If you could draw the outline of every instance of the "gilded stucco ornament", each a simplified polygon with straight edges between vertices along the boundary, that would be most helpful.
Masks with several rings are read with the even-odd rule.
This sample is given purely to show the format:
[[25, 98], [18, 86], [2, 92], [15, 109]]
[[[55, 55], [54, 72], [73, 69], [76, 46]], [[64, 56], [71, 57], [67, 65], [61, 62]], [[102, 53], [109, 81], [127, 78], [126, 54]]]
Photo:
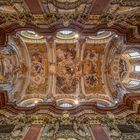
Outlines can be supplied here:
[[26, 11], [28, 10], [25, 10], [25, 8], [23, 4], [23, 1], [21, 0], [19, 1], [1, 1], [0, 4], [1, 2], [0, 11], [0, 16], [1, 14], [0, 18], [6, 23], [2, 23], [0, 26], [6, 26], [3, 24], [9, 25], [15, 23], [19, 24], [21, 26], [25, 26], [27, 22], [31, 22], [33, 19], [31, 15], [32, 14]]
[[[10, 118], [5, 118], [0, 121], [0, 125], [15, 125], [11, 133], [0, 137], [3, 140], [19, 140], [23, 135], [24, 130], [26, 126], [29, 127], [33, 124], [40, 124], [45, 128], [41, 137], [42, 140], [58, 138], [68, 138], [70, 137], [82, 140], [88, 139], [92, 139], [89, 129], [91, 125], [100, 125], [108, 130], [107, 131], [112, 140], [135, 140], [140, 138], [140, 126], [139, 115], [136, 120], [116, 116], [111, 112], [107, 112], [107, 115], [99, 115], [94, 112], [94, 108], [101, 111], [108, 106], [108, 110], [117, 107], [117, 104], [122, 101], [124, 94], [129, 93], [122, 84], [122, 79], [126, 77], [128, 70], [126, 62], [121, 60], [122, 49], [129, 47], [123, 42], [121, 42], [121, 37], [112, 32], [111, 35], [102, 37], [97, 35], [102, 33], [97, 31], [97, 34], [93, 36], [87, 36], [81, 35], [77, 38], [72, 38], [66, 41], [65, 38], [60, 38], [49, 40], [47, 35], [47, 39], [44, 37], [35, 33], [33, 37], [22, 36], [20, 31], [18, 34], [19, 40], [11, 38], [12, 42], [9, 46], [15, 45], [14, 49], [15, 51], [12, 50], [6, 54], [0, 53], [0, 82], [2, 89], [5, 84], [7, 92], [12, 88], [8, 86], [15, 86], [15, 92], [10, 91], [8, 96], [11, 102], [16, 102], [19, 107], [13, 109], [24, 107], [31, 109], [40, 109], [40, 107], [52, 106], [52, 112], [46, 109], [37, 111], [47, 112], [47, 116], [40, 114], [35, 114], [32, 116], [28, 116], [24, 114], [20, 114], [16, 117]], [[97, 26], [104, 25], [111, 27], [118, 25], [124, 26], [129, 29], [133, 28], [135, 31], [135, 36], [139, 37], [137, 26], [140, 22], [140, 2], [137, 0], [112, 0], [101, 15], [95, 15], [91, 12], [92, 6], [92, 0], [74, 0], [70, 1], [66, 0], [44, 0], [40, 1], [40, 5], [43, 10], [44, 14], [34, 14], [24, 5], [23, 0], [0, 0], [0, 27], [5, 28], [8, 32], [12, 32], [11, 28], [6, 29], [6, 26], [19, 24], [21, 26], [25, 28], [27, 24], [31, 24], [41, 28], [44, 27], [48, 29], [52, 26], [54, 27], [47, 31], [50, 32], [56, 31], [58, 25], [61, 25], [61, 28], [78, 25], [78, 27], [83, 29], [94, 30]], [[91, 109], [73, 115], [68, 111], [66, 111], [61, 114], [53, 114], [53, 108], [60, 110], [69, 108], [60, 108], [54, 103], [61, 100], [62, 103], [69, 100], [69, 103], [73, 103], [73, 108], [78, 107], [83, 103], [92, 103], [96, 106]], [[139, 102], [135, 102], [132, 110], [128, 110], [122, 114], [126, 116], [129, 114], [138, 112]], [[136, 73], [131, 73], [130, 78], [137, 78]], [[16, 80], [17, 86], [14, 85], [10, 79]], [[135, 133], [131, 136], [131, 132], [126, 129], [128, 127]], [[110, 45], [112, 37], [116, 38], [114, 42]], [[80, 103], [75, 105], [75, 98]], [[28, 102], [31, 98], [31, 104], [23, 104]], [[13, 104], [11, 103], [8, 105], [12, 108]], [[81, 40], [82, 36], [84, 39], [83, 43]], [[135, 63], [139, 64], [138, 59]], [[127, 36], [131, 37], [128, 32]], [[31, 106], [32, 104], [36, 107]]]
[[[0, 18], [2, 22], [1, 27], [4, 27], [11, 24], [16, 23], [20, 25], [21, 26], [26, 26], [27, 23], [30, 23], [36, 26], [40, 27], [44, 26], [45, 27], [50, 27], [51, 25], [58, 24], [63, 24], [63, 27], [67, 27], [71, 25], [72, 24], [77, 24], [84, 26], [85, 28], [94, 27], [95, 27], [102, 24], [107, 24], [109, 27], [116, 24], [122, 25], [126, 24], [124, 25], [129, 28], [133, 26], [137, 26], [140, 22], [139, 18], [140, 16], [139, 1], [133, 1], [123, 0], [125, 1], [112, 0], [110, 3], [103, 12], [103, 13], [99, 15], [95, 15], [91, 13], [90, 12], [92, 8], [92, 1], [90, 0], [67, 1], [47, 0], [43, 0], [40, 2], [41, 6], [45, 13], [41, 14], [32, 14], [30, 10], [27, 10], [27, 8], [24, 4], [23, 0], [15, 1], [6, 1], [2, 0], [0, 3], [1, 3], [0, 10], [1, 15]], [[11, 11], [13, 12], [8, 12]], [[130, 23], [131, 20], [131, 25]]]
[[[130, 2], [130, 6], [133, 2], [131, 4], [131, 1], [127, 1], [125, 2], [126, 4], [125, 6], [121, 2], [117, 1], [115, 2], [110, 3], [109, 7], [108, 8], [104, 13], [102, 16], [101, 20], [104, 22], [105, 22], [109, 25], [107, 26], [111, 26], [117, 23], [117, 24], [124, 25], [124, 24], [129, 27], [130, 25], [130, 28], [132, 23], [134, 26], [139, 24], [140, 21], [139, 20], [140, 15], [139, 12], [140, 14], [139, 2], [131, 8], [130, 9], [129, 4]], [[131, 24], [129, 24], [130, 22], [131, 20]]]
[[111, 3], [112, 4], [118, 4], [122, 6], [134, 6], [132, 7], [140, 6], [140, 1], [136, 0], [120, 0], [122, 1], [118, 0], [112, 0]]
[[[139, 123], [140, 123], [139, 119], [139, 115], [135, 116], [127, 116], [127, 118], [126, 119], [123, 115], [121, 116], [117, 116], [112, 113], [113, 112], [109, 112], [105, 115], [94, 114], [93, 113], [91, 118], [87, 117], [92, 114], [85, 114], [84, 116], [78, 117], [76, 113], [74, 118], [68, 111], [64, 111], [63, 113], [59, 115], [54, 113], [46, 114], [45, 113], [41, 114], [36, 113], [31, 115], [19, 114], [15, 117], [9, 118], [5, 118], [1, 119], [0, 124], [4, 127], [9, 125], [13, 125], [15, 126], [12, 131], [11, 133], [3, 134], [5, 135], [0, 135], [0, 138], [4, 140], [11, 140], [13, 139], [18, 140], [23, 137], [24, 133], [26, 130], [26, 128], [28, 128], [33, 124], [41, 124], [43, 129], [42, 134], [40, 139], [43, 140], [47, 140], [59, 138], [76, 138], [82, 140], [92, 140], [90, 128], [90, 126], [99, 125], [101, 125], [108, 134], [112, 140], [135, 140], [139, 138], [140, 134], [140, 128]], [[128, 127], [129, 129], [126, 128]]]
[[[68, 111], [64, 111], [62, 114], [62, 116], [60, 116], [57, 120], [48, 122], [46, 125], [42, 135], [41, 140], [49, 139], [54, 138], [61, 138], [61, 137], [65, 138], [69, 138], [69, 137], [73, 138], [77, 138], [82, 140], [87, 139], [87, 140], [91, 140], [91, 135], [88, 128], [86, 124], [82, 123], [77, 120], [75, 119], [77, 118], [72, 118], [69, 112]], [[72, 130], [70, 132], [69, 128], [70, 129]], [[67, 129], [68, 127], [69, 129]]]
[[5, 118], [1, 120], [0, 124], [4, 126], [6, 125], [10, 125], [13, 126], [13, 129], [11, 133], [3, 134], [5, 135], [0, 135], [0, 139], [7, 140], [18, 140], [22, 138], [24, 134], [24, 132], [27, 126], [29, 126], [29, 124], [27, 124], [31, 121], [29, 121], [30, 119], [24, 114], [18, 114], [18, 115], [13, 117], [9, 119], [10, 118]]

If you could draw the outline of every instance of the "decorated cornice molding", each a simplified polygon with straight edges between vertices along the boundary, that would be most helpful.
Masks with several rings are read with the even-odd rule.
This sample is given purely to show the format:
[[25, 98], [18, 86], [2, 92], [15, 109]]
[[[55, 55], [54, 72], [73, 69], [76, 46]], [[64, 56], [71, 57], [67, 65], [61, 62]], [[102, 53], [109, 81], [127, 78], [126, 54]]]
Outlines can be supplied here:
[[[111, 107], [110, 108], [108, 107], [101, 108], [97, 107], [95, 102], [83, 103], [79, 103], [81, 104], [73, 108], [69, 109], [68, 109], [72, 115], [88, 110], [92, 112], [93, 110], [97, 113], [101, 114], [105, 114], [109, 111], [115, 113], [113, 114], [118, 114], [118, 115], [124, 112], [127, 112], [127, 115], [131, 114], [135, 114], [140, 113], [140, 97], [139, 93], [132, 93], [124, 96], [123, 103], [118, 104], [117, 106]], [[27, 108], [25, 107], [19, 107], [14, 103], [9, 103], [8, 100], [7, 92], [5, 91], [1, 91], [0, 96], [0, 108], [3, 109], [7, 110], [9, 112], [17, 114], [21, 112], [24, 112], [28, 114], [31, 114], [42, 110], [42, 111], [47, 109], [47, 111], [54, 113], [61, 114], [64, 110], [60, 108], [56, 107], [55, 103], [54, 102], [50, 103], [47, 103], [47, 105], [42, 103], [37, 103], [39, 104], [34, 107]]]
[[[100, 30], [105, 30], [115, 32], [116, 34], [124, 36], [124, 42], [127, 44], [139, 44], [140, 42], [140, 41], [139, 37], [136, 36], [135, 31], [136, 29], [139, 35], [140, 33], [140, 26], [138, 25], [134, 27], [136, 28], [129, 28], [119, 25], [116, 24], [110, 27], [109, 28], [106, 24], [98, 25], [98, 26], [86, 29], [84, 26], [79, 26], [75, 24], [72, 24], [67, 28], [75, 30], [82, 34], [82, 35], [89, 36], [93, 34], [94, 34]], [[13, 24], [9, 26], [8, 25], [5, 29], [4, 27], [4, 30], [7, 35], [14, 34], [15, 34], [19, 31], [25, 30], [32, 29], [44, 36], [52, 35], [56, 34], [56, 32], [60, 30], [61, 28], [62, 30], [62, 26], [60, 24], [54, 25], [56, 26], [51, 26], [47, 28], [39, 28], [35, 26], [32, 24], [26, 24], [26, 26], [25, 27], [21, 27], [21, 26], [17, 24]]]

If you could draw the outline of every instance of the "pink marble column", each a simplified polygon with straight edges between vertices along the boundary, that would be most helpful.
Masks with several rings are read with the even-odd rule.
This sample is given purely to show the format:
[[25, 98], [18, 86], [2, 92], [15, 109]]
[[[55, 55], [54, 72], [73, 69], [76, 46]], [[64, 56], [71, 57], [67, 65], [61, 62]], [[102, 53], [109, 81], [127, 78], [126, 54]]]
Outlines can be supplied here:
[[91, 130], [93, 135], [95, 139], [96, 140], [109, 140], [109, 138], [103, 128], [100, 124], [95, 124], [97, 125], [91, 125]]
[[24, 140], [38, 140], [39, 137], [41, 132], [42, 126], [39, 124], [32, 124], [27, 133], [23, 139]]

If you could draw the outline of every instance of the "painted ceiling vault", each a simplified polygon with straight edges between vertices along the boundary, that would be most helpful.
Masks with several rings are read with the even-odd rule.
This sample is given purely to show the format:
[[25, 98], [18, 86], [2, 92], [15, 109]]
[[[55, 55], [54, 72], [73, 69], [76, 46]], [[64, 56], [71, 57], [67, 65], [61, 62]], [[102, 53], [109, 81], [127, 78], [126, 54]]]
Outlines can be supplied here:
[[6, 91], [8, 96], [8, 103], [22, 108], [26, 107], [31, 108], [38, 105], [53, 105], [58, 108], [63, 109], [73, 109], [79, 105], [92, 103], [98, 108], [114, 108], [124, 102], [124, 97], [133, 92], [138, 94], [140, 83], [140, 51], [139, 47], [140, 41], [140, 0], [103, 0], [77, 0], [0, 0], [0, 91]]
[[56, 33], [55, 38], [46, 38], [42, 36], [31, 30], [25, 30], [16, 33], [18, 34], [9, 36], [8, 41], [8, 46], [2, 49], [1, 54], [1, 73], [0, 78], [1, 81], [0, 85], [2, 90], [8, 90], [9, 102], [15, 102], [17, 106], [22, 107], [32, 107], [40, 103], [43, 104], [54, 103], [57, 107], [66, 109], [73, 108], [80, 104], [85, 103], [95, 103], [97, 107], [112, 107], [116, 106], [123, 101], [124, 94], [129, 94], [130, 91], [126, 87], [128, 83], [127, 81], [131, 72], [131, 65], [128, 58], [124, 58], [129, 54], [126, 50], [132, 47], [124, 44], [123, 36], [119, 36], [115, 33], [110, 31], [100, 31], [95, 34], [97, 35], [89, 36], [79, 36], [76, 31], [68, 30], [62, 30]]
[[140, 140], [140, 0], [0, 0], [0, 140], [92, 140]]

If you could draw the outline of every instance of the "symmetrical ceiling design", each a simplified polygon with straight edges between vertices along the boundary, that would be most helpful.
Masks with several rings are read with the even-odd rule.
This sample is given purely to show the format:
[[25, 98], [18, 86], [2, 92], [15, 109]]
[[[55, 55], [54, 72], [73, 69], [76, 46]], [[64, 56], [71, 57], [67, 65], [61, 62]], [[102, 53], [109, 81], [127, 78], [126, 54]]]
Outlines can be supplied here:
[[[8, 100], [11, 104], [15, 104], [20, 107], [31, 107], [40, 103], [45, 104], [54, 104], [59, 108], [72, 108], [77, 106], [78, 102], [81, 104], [88, 103], [94, 103], [98, 108], [114, 107], [123, 102], [123, 97], [130, 93], [134, 92], [138, 93], [140, 83], [139, 76], [139, 54], [140, 32], [140, 0], [134, 0], [68, 0], [0, 0], [0, 84], [0, 90], [6, 90], [8, 94]], [[134, 58], [133, 55], [138, 56]]]
[[29, 30], [25, 31], [21, 31], [16, 34], [16, 36], [13, 35], [8, 37], [8, 46], [2, 49], [1, 54], [1, 72], [0, 77], [1, 82], [0, 85], [2, 90], [7, 90], [8, 94], [9, 102], [15, 102], [17, 106], [22, 107], [32, 107], [39, 103], [46, 104], [50, 103], [54, 103], [58, 108], [65, 108], [70, 109], [75, 107], [80, 104], [85, 103], [95, 103], [97, 107], [102, 108], [110, 107], [111, 108], [118, 105], [118, 103], [121, 103], [125, 94], [129, 94], [131, 92], [126, 88], [126, 84], [130, 81], [129, 77], [130, 73], [134, 73], [135, 72], [130, 72], [131, 66], [128, 58], [124, 58], [132, 51], [124, 51], [128, 50], [128, 46], [124, 44], [123, 37], [117, 35], [113, 32], [105, 31], [100, 31], [95, 34], [97, 35], [88, 36], [80, 35], [75, 32], [71, 30], [61, 30], [56, 34], [55, 38], [51, 38], [45, 39], [45, 37], [38, 35], [36, 32]]
[[[39, 100], [44, 102], [46, 100], [55, 101], [59, 103], [67, 103], [74, 104], [74, 100], [80, 100], [87, 101], [98, 100], [95, 98], [100, 98], [99, 101], [103, 102], [104, 104], [108, 105], [112, 104], [109, 95], [105, 92], [106, 85], [102, 84], [104, 80], [102, 76], [104, 72], [103, 70], [104, 66], [103, 57], [107, 42], [114, 36], [112, 32], [101, 32], [99, 35], [93, 36], [83, 40], [83, 42], [80, 42], [79, 39], [71, 36], [76, 34], [70, 31], [62, 31], [61, 38], [59, 38], [59, 31], [55, 40], [46, 40], [42, 37], [36, 34], [32, 31], [22, 31], [18, 33], [16, 38], [13, 36], [9, 37], [9, 44], [7, 48], [3, 50], [2, 55], [4, 56], [1, 60], [1, 80], [3, 89], [8, 90], [9, 85], [11, 87], [8, 92], [9, 92], [10, 99], [12, 102], [13, 98], [20, 106], [26, 106], [28, 101], [34, 102]], [[6, 56], [7, 50], [8, 48], [10, 53], [13, 49], [13, 54]], [[68, 35], [67, 33], [70, 33], [71, 39], [67, 39]]]

